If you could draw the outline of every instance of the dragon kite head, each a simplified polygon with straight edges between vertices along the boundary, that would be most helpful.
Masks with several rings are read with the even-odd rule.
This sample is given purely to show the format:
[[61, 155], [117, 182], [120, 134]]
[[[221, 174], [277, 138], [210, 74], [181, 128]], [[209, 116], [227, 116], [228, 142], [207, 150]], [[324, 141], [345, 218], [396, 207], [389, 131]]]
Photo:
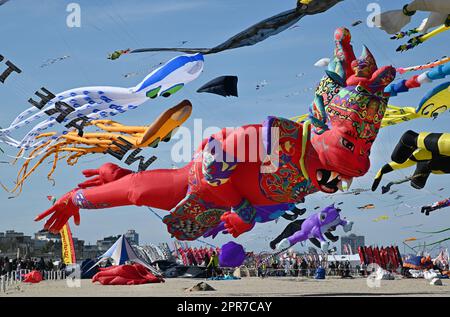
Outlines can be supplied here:
[[334, 58], [330, 64], [326, 73], [315, 92], [315, 98], [310, 108], [309, 118], [313, 126], [311, 137], [312, 151], [307, 163], [309, 172], [314, 185], [321, 190], [328, 193], [333, 193], [343, 188], [343, 182], [347, 182], [348, 188], [353, 177], [358, 177], [364, 175], [370, 167], [370, 150], [380, 128], [387, 104], [389, 95], [383, 92], [385, 88], [395, 77], [396, 69], [388, 65], [379, 69], [372, 54], [365, 46], [361, 56], [356, 58], [350, 43], [351, 37], [350, 33], [347, 29], [341, 28], [335, 32], [336, 49], [335, 47]]

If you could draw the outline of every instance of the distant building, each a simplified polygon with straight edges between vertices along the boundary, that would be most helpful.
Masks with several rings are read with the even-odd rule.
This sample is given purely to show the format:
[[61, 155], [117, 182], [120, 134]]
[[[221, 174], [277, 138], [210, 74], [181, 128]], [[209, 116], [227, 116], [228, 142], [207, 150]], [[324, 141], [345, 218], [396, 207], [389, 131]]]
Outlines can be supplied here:
[[341, 254], [357, 254], [358, 250], [358, 247], [366, 245], [365, 244], [365, 238], [364, 236], [360, 236], [353, 234], [348, 235], [350, 236], [342, 236], [341, 239]]
[[[0, 232], [0, 256], [14, 258], [17, 256], [23, 257], [27, 256], [35, 258], [43, 257], [46, 259], [52, 259], [57, 260], [61, 258], [62, 254], [62, 246], [60, 233], [54, 234], [50, 233], [46, 230], [41, 230], [35, 233], [34, 237], [28, 236], [21, 232], [17, 232], [13, 230], [8, 230], [4, 232]], [[78, 262], [89, 258], [94, 259], [105, 252], [116, 242], [120, 235], [115, 236], [110, 236], [97, 241], [95, 245], [85, 245], [85, 240], [81, 240], [72, 236], [75, 255]], [[134, 245], [139, 245], [139, 234], [134, 230], [128, 230], [124, 235], [129, 242]]]
[[[120, 235], [116, 235], [118, 236], [110, 236], [106, 237], [101, 240], [97, 240], [96, 244], [98, 251], [101, 254], [107, 251], [120, 237]], [[124, 235], [127, 240], [132, 244], [139, 245], [139, 235], [136, 231], [131, 229], [127, 231]]]
[[46, 230], [41, 230], [36, 233], [35, 234], [35, 240], [46, 241], [60, 242], [61, 240], [60, 234], [53, 234]]
[[82, 258], [85, 259], [94, 259], [101, 255], [98, 249], [97, 245], [84, 245], [83, 247], [82, 254]]
[[[73, 241], [75, 256], [77, 261], [80, 260], [85, 259], [84, 252], [83, 254], [84, 249], [84, 245], [85, 241], [83, 240], [79, 240], [78, 238], [74, 237], [73, 236]], [[62, 254], [62, 250], [61, 248], [61, 252]]]
[[136, 231], [131, 229], [126, 232], [125, 237], [131, 244], [139, 245], [139, 235]]
[[47, 246], [51, 240], [50, 241], [33, 239], [32, 242], [32, 251], [33, 249], [32, 255], [35, 256], [41, 256], [43, 251], [48, 248], [47, 247]]
[[8, 230], [5, 232], [0, 232], [0, 253], [3, 256], [15, 257], [16, 255], [22, 256], [28, 253], [33, 244], [31, 236], [27, 236], [20, 232], [16, 232], [13, 230]]
[[5, 233], [1, 232], [0, 233], [0, 238], [9, 239], [13, 239], [18, 238], [20, 239], [24, 237], [24, 233], [20, 232], [16, 232], [13, 230], [7, 230]]
[[101, 240], [97, 240], [96, 244], [98, 250], [101, 254], [107, 251], [117, 240], [120, 236], [120, 235], [116, 236], [110, 236], [106, 237]]

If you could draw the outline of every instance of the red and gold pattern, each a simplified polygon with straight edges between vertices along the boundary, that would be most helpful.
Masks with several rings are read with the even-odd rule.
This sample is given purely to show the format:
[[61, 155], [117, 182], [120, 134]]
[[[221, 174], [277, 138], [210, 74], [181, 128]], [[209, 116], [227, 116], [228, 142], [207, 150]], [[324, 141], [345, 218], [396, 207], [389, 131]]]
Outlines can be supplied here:
[[279, 147], [277, 152], [279, 159], [279, 167], [274, 173], [260, 173], [260, 186], [261, 190], [267, 198], [277, 202], [290, 203], [297, 202], [306, 195], [314, 191], [313, 187], [310, 182], [303, 176], [299, 165], [301, 144], [301, 136], [302, 126], [292, 121], [280, 118], [271, 118], [271, 127], [279, 129]]
[[163, 218], [163, 222], [167, 225], [168, 232], [179, 240], [194, 240], [201, 236], [211, 227], [213, 227], [219, 224], [221, 215], [227, 210], [215, 208], [195, 195], [190, 194], [186, 197], [173, 212]]

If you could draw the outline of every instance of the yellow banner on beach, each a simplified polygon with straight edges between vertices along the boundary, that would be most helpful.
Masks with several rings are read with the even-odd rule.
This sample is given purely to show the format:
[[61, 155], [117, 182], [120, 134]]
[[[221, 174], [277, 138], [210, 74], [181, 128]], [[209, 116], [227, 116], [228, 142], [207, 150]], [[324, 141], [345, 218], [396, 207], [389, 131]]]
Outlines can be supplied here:
[[69, 225], [69, 223], [66, 223], [60, 232], [61, 237], [62, 251], [62, 258], [65, 264], [75, 264], [76, 260], [74, 246], [71, 231]]

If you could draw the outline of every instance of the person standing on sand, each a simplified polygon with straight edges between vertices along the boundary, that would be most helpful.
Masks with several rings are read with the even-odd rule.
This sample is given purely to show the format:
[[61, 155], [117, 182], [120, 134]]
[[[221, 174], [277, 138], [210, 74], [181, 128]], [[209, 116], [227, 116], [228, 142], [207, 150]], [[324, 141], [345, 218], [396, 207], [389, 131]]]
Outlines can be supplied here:
[[386, 269], [387, 271], [392, 273], [394, 268], [391, 262], [388, 262], [387, 267], [386, 265]]
[[205, 267], [207, 267], [207, 265], [208, 265], [210, 261], [210, 257], [209, 257], [208, 253], [205, 252], [204, 258], [203, 261]]
[[263, 279], [266, 275], [267, 269], [267, 264], [264, 262], [261, 267], [261, 276]]
[[[219, 259], [215, 251], [213, 251], [209, 262], [207, 266], [207, 278], [210, 277], [216, 276], [218, 272]], [[211, 276], [210, 274], [211, 272]]]
[[294, 271], [294, 275], [295, 277], [299, 276], [299, 268], [298, 261], [296, 260], [294, 260], [294, 264], [293, 267]]
[[41, 271], [41, 273], [45, 270], [46, 266], [45, 262], [43, 257], [41, 257], [39, 262], [37, 264], [37, 270], [40, 271]]
[[63, 259], [60, 259], [59, 263], [58, 264], [58, 270], [61, 271], [65, 270], [66, 266], [66, 264], [65, 264]]
[[308, 265], [305, 259], [303, 258], [302, 257], [302, 261], [300, 265], [301, 271], [301, 276], [306, 276]]
[[53, 271], [54, 268], [53, 261], [52, 259], [49, 259], [46, 265], [46, 269], [49, 271]]
[[7, 257], [5, 257], [5, 270], [7, 274], [11, 273], [12, 271], [12, 260], [11, 260]]

